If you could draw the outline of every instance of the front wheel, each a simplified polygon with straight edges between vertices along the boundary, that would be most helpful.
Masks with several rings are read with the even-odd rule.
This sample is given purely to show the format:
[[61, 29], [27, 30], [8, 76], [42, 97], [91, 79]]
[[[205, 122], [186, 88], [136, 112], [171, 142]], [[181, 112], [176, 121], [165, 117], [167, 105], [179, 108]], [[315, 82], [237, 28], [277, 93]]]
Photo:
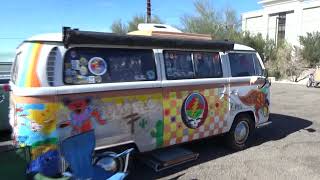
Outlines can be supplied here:
[[232, 126], [226, 137], [227, 142], [230, 148], [237, 150], [242, 150], [246, 148], [248, 144], [248, 140], [251, 134], [251, 132], [253, 129], [253, 121], [251, 117], [245, 114], [241, 114], [236, 117]]

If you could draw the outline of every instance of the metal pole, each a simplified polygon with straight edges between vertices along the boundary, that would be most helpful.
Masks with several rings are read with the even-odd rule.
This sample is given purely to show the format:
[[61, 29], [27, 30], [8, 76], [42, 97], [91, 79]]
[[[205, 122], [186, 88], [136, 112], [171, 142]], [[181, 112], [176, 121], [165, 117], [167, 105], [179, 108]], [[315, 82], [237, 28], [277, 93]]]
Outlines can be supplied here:
[[151, 0], [147, 0], [147, 23], [151, 23]]

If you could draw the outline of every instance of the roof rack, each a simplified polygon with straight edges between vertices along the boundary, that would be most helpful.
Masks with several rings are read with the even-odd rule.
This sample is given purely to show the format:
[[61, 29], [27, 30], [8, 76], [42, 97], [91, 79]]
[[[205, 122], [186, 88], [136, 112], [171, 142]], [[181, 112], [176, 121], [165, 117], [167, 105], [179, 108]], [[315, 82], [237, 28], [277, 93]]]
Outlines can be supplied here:
[[113, 45], [135, 47], [146, 47], [164, 49], [181, 49], [204, 50], [219, 50], [224, 51], [233, 50], [234, 46], [234, 43], [229, 41], [221, 41], [197, 39], [188, 39], [168, 37], [155, 37], [151, 36], [131, 35], [121, 35], [113, 33], [98, 32], [88, 31], [81, 31], [78, 29], [72, 29], [69, 27], [63, 27], [63, 43], [66, 48], [69, 48], [70, 46], [83, 45]]

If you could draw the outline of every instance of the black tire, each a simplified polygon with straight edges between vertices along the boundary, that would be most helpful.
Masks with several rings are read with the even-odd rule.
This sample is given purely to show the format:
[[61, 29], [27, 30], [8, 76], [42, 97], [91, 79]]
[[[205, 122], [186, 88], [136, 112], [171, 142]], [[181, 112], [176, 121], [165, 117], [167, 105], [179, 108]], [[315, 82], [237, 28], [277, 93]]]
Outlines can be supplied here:
[[[249, 115], [245, 114], [239, 114], [241, 115], [237, 115], [234, 121], [230, 130], [226, 135], [226, 139], [227, 145], [231, 148], [235, 150], [242, 150], [248, 147], [248, 142], [254, 128], [254, 124], [253, 123], [254, 121]], [[237, 139], [236, 137], [236, 128], [238, 128], [238, 132], [239, 131], [239, 127], [241, 129], [243, 126], [246, 130], [247, 128], [245, 135], [243, 135], [243, 138], [241, 138], [243, 133], [241, 131], [237, 133], [238, 134], [240, 134]]]

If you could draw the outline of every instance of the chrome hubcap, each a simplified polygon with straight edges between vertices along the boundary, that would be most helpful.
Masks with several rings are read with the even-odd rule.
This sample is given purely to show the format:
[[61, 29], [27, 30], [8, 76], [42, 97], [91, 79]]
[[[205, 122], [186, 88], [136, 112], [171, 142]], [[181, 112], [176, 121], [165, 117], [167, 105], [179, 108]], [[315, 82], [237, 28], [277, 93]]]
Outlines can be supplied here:
[[242, 121], [238, 123], [235, 129], [234, 135], [236, 143], [238, 144], [242, 144], [247, 140], [249, 132], [249, 126], [247, 122], [246, 121]]
[[121, 158], [118, 158], [116, 153], [112, 152], [105, 152], [102, 154], [102, 158], [97, 161], [96, 164], [96, 165], [100, 167], [106, 171], [108, 172], [115, 173], [123, 168], [123, 163]]

